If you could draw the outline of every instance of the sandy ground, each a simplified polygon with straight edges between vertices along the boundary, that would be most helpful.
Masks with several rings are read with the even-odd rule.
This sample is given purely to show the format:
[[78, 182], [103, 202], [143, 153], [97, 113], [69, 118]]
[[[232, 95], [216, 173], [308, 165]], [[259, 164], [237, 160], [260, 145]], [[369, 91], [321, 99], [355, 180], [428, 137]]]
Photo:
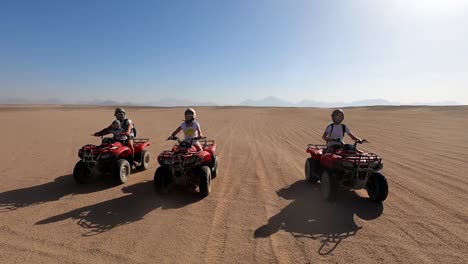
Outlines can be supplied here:
[[98, 139], [88, 135], [111, 123], [113, 116], [113, 108], [74, 107], [0, 106], [2, 145], [0, 175], [0, 263], [318, 263], [468, 263], [468, 167], [466, 150], [468, 146], [467, 107], [383, 107], [347, 109], [345, 122], [355, 134], [373, 142], [361, 148], [381, 154], [385, 164], [383, 171], [389, 182], [389, 198], [382, 204], [371, 203], [364, 192], [346, 192], [340, 194], [335, 204], [326, 203], [320, 196], [319, 185], [304, 183], [305, 147], [307, 143], [321, 143], [320, 137], [329, 120], [330, 109], [294, 108], [198, 108], [199, 121], [206, 136], [217, 141], [220, 161], [220, 175], [213, 181], [212, 192], [206, 199], [199, 199], [197, 194], [177, 189], [165, 197], [153, 192], [153, 175], [157, 165], [154, 159], [159, 152], [170, 147], [172, 143], [164, 140], [181, 122], [183, 108], [128, 108], [128, 116], [134, 120], [140, 137], [150, 137], [152, 162], [149, 170], [133, 174], [125, 185], [115, 186], [109, 178], [90, 185], [76, 185], [71, 175], [74, 164], [78, 161], [77, 149], [87, 143], [99, 143]]

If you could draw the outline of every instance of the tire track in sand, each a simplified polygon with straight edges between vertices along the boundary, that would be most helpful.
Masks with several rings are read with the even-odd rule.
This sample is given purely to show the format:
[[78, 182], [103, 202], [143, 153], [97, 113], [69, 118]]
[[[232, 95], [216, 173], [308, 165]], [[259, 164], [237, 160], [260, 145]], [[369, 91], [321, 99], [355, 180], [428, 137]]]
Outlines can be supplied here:
[[232, 164], [235, 154], [234, 149], [234, 145], [239, 146], [239, 144], [234, 144], [236, 138], [235, 135], [241, 121], [238, 121], [234, 124], [228, 126], [232, 129], [229, 134], [225, 139], [229, 142], [227, 147], [223, 148], [223, 153], [227, 156], [223, 156], [224, 168], [219, 177], [223, 179], [220, 185], [216, 187], [216, 192], [218, 195], [216, 198], [218, 201], [214, 210], [214, 215], [211, 224], [209, 237], [206, 246], [206, 252], [204, 260], [207, 263], [222, 263], [225, 255], [227, 236], [229, 208], [228, 204], [231, 200], [230, 197], [235, 195], [235, 186], [240, 184], [237, 177], [231, 173]]

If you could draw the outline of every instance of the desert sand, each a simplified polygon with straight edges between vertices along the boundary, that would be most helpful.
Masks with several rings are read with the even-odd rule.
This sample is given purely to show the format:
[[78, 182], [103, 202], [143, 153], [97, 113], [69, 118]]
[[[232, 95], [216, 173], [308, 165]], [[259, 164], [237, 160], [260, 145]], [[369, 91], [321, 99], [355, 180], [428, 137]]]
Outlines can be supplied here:
[[2, 147], [0, 154], [0, 263], [328, 263], [468, 263], [468, 167], [466, 151], [468, 147], [467, 107], [375, 107], [346, 109], [345, 123], [358, 136], [370, 140], [371, 144], [363, 145], [362, 150], [379, 153], [384, 159], [383, 173], [389, 182], [389, 197], [381, 204], [369, 201], [365, 192], [342, 192], [334, 204], [326, 203], [321, 196], [319, 186], [304, 182], [304, 163], [307, 157], [306, 143], [322, 143], [321, 136], [330, 119], [330, 109], [296, 108], [198, 107], [198, 119], [206, 136], [217, 141], [219, 156], [219, 176], [213, 180], [211, 194], [203, 199], [182, 189], [176, 189], [163, 197], [153, 191], [153, 174], [157, 167], [155, 157], [164, 149], [169, 149], [173, 142], [164, 141], [183, 119], [183, 108], [127, 108], [127, 114], [135, 123], [140, 137], [150, 138], [151, 165], [149, 170], [132, 174], [127, 184], [115, 186], [111, 180], [105, 178], [93, 184], [77, 185], [70, 174], [78, 159], [77, 152], [82, 145], [89, 143], [97, 144], [100, 140], [89, 135], [110, 124], [113, 119], [113, 107], [31, 106], [4, 106], [0, 107]]

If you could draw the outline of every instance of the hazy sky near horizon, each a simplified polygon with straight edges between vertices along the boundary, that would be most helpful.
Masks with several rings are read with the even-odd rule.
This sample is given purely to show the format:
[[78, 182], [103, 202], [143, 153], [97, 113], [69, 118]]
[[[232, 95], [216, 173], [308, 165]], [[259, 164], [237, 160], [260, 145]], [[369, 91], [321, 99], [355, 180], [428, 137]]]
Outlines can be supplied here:
[[205, 0], [125, 1], [115, 0], [49, 1], [4, 0], [0, 4], [0, 89], [2, 98], [22, 98], [31, 100], [53, 98], [74, 102], [90, 99], [146, 102], [168, 97], [223, 104], [236, 104], [247, 99], [257, 99], [272, 96], [295, 102], [305, 99], [332, 102], [382, 98], [403, 103], [453, 101], [468, 105], [468, 0], [354, 0], [350, 1], [274, 0], [239, 0], [233, 1]]

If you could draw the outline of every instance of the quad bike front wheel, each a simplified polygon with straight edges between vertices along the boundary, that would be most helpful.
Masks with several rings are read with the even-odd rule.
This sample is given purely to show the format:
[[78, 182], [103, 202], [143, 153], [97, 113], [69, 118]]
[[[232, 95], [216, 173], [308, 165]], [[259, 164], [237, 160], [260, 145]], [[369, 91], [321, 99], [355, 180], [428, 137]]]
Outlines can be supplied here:
[[87, 184], [93, 182], [94, 178], [92, 176], [92, 172], [86, 164], [80, 160], [80, 161], [77, 162], [73, 170], [73, 177], [76, 182], [80, 184]]
[[113, 176], [117, 184], [122, 184], [127, 182], [128, 180], [128, 176], [130, 175], [131, 171], [131, 167], [129, 162], [125, 159], [120, 159], [116, 161], [116, 162], [113, 169]]
[[202, 166], [201, 169], [199, 180], [199, 190], [202, 197], [204, 197], [208, 196], [211, 191], [211, 169], [207, 166]]
[[141, 154], [141, 166], [140, 164], [139, 169], [143, 170], [147, 170], [149, 168], [150, 164], [150, 155], [148, 150], [143, 150]]
[[171, 176], [169, 170], [166, 168], [161, 166], [156, 169], [154, 176], [154, 187], [156, 192], [159, 193], [166, 194], [168, 191], [168, 185], [170, 177]]
[[320, 165], [320, 164], [319, 160], [316, 160], [308, 157], [305, 163], [305, 177], [307, 182], [316, 183], [317, 183], [319, 179], [316, 175], [317, 172]]
[[369, 178], [365, 188], [367, 190], [369, 197], [372, 201], [378, 202], [382, 202], [387, 198], [388, 194], [388, 184], [386, 179], [384, 175], [380, 173], [374, 172]]
[[332, 202], [336, 201], [336, 198], [338, 190], [338, 180], [336, 176], [336, 175], [329, 171], [324, 171], [321, 177], [320, 184], [320, 188], [322, 195], [324, 199], [330, 202]]

